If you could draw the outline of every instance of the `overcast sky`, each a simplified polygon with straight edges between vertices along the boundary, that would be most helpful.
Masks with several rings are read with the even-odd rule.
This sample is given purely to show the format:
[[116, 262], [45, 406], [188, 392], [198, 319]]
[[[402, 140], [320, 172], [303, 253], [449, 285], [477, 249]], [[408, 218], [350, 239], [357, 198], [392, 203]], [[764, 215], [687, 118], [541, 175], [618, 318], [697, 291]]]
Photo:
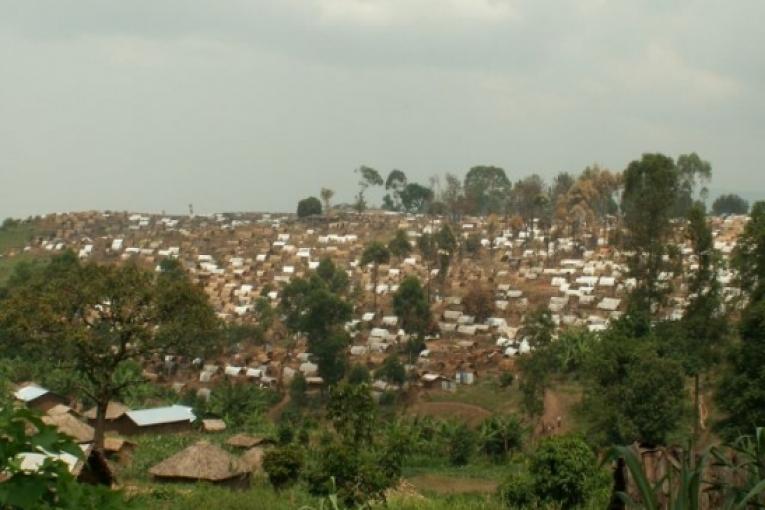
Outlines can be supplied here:
[[386, 173], [396, 167], [425, 184], [431, 174], [464, 173], [475, 164], [501, 165], [514, 180], [534, 171], [548, 178], [563, 170], [578, 171], [593, 161], [619, 171], [645, 151], [661, 151], [673, 156], [694, 150], [713, 163], [716, 189], [750, 192], [765, 190], [762, 150], [765, 139], [765, 1], [759, 0], [714, 1], [477, 0], [0, 0], [0, 217], [85, 209], [184, 212], [191, 201], [199, 212], [250, 210], [293, 211], [296, 201], [326, 186], [337, 190], [337, 201], [350, 201], [355, 190], [354, 168], [364, 163]]

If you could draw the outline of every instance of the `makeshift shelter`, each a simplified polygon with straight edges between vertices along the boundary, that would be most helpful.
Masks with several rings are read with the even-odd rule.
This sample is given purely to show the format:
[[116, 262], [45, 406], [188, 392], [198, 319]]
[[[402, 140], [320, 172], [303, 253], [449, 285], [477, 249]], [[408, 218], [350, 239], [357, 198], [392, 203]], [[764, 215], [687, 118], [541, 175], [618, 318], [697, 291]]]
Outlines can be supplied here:
[[67, 403], [65, 398], [50, 391], [36, 384], [32, 383], [18, 389], [14, 394], [16, 399], [24, 403], [27, 407], [38, 410], [43, 413], [58, 405]]
[[150, 474], [158, 480], [173, 482], [193, 482], [204, 481], [239, 488], [245, 488], [249, 485], [250, 471], [243, 462], [220, 448], [205, 441], [200, 441], [154, 466], [149, 470]]

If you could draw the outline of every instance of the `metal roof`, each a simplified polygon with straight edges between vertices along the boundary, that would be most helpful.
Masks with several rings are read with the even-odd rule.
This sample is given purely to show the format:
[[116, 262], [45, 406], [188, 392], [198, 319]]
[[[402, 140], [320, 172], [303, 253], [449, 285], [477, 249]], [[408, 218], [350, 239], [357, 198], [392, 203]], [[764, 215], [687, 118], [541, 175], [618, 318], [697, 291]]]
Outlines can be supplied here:
[[29, 385], [19, 389], [15, 393], [15, 397], [20, 400], [25, 402], [29, 402], [34, 400], [50, 392], [48, 390], [36, 385]]
[[192, 422], [196, 419], [191, 407], [179, 405], [172, 405], [172, 406], [132, 411], [125, 414], [138, 426], [145, 426], [186, 421]]

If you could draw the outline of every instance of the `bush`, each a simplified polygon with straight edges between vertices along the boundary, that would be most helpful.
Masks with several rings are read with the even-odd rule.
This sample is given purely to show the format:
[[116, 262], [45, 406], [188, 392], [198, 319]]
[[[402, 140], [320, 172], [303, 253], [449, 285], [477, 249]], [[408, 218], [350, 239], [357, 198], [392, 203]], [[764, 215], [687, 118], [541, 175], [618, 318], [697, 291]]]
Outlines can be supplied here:
[[499, 489], [501, 499], [507, 504], [508, 508], [514, 509], [531, 508], [535, 506], [536, 498], [534, 490], [534, 481], [527, 471], [523, 470], [513, 472]]
[[375, 376], [390, 383], [401, 385], [406, 381], [406, 374], [405, 367], [400, 362], [397, 355], [391, 353], [384, 361], [383, 365], [376, 371]]
[[523, 427], [518, 419], [514, 416], [504, 417], [495, 416], [487, 419], [481, 425], [481, 448], [485, 454], [496, 460], [501, 460], [514, 450], [518, 450], [522, 446], [523, 432]]
[[569, 508], [585, 504], [600, 491], [608, 486], [609, 480], [592, 449], [579, 437], [561, 436], [544, 439], [531, 459], [530, 473], [533, 479], [534, 492], [539, 499]]
[[268, 476], [270, 482], [276, 490], [280, 490], [285, 487], [294, 482], [299, 478], [303, 465], [303, 456], [298, 448], [291, 446], [286, 446], [267, 451], [263, 458], [263, 467]]
[[464, 466], [468, 463], [473, 452], [475, 441], [473, 432], [464, 423], [456, 426], [450, 435], [448, 442], [448, 448], [449, 460], [452, 465], [459, 466]]
[[505, 388], [511, 386], [514, 381], [515, 377], [512, 372], [502, 372], [499, 377], [499, 383], [500, 387]]
[[358, 364], [353, 364], [349, 370], [347, 376], [348, 382], [353, 385], [356, 385], [364, 383], [368, 383], [370, 380], [370, 374], [368, 369], [364, 365]]
[[308, 197], [298, 202], [297, 213], [298, 217], [302, 218], [314, 215], [322, 215], [322, 207], [321, 203], [318, 198], [314, 197]]

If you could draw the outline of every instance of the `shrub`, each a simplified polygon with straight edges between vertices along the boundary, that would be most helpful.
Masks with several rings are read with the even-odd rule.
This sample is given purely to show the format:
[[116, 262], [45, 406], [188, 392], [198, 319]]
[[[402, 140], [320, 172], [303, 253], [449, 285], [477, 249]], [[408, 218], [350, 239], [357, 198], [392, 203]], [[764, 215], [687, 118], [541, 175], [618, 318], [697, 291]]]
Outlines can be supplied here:
[[499, 383], [502, 388], [506, 388], [512, 385], [514, 381], [515, 377], [512, 372], [502, 372], [499, 377]]
[[522, 470], [513, 472], [499, 489], [501, 498], [507, 505], [510, 509], [533, 508], [537, 500], [534, 490], [534, 481], [527, 471]]
[[301, 451], [291, 445], [270, 450], [263, 456], [263, 467], [268, 476], [270, 482], [276, 490], [280, 490], [285, 487], [294, 482], [299, 478], [303, 465], [303, 457]]
[[448, 447], [449, 460], [452, 465], [461, 466], [468, 464], [474, 448], [475, 441], [473, 432], [464, 423], [456, 426], [449, 436]]
[[314, 197], [309, 197], [299, 201], [297, 208], [297, 214], [299, 218], [302, 218], [314, 215], [322, 215], [322, 207], [321, 203], [318, 198]]

